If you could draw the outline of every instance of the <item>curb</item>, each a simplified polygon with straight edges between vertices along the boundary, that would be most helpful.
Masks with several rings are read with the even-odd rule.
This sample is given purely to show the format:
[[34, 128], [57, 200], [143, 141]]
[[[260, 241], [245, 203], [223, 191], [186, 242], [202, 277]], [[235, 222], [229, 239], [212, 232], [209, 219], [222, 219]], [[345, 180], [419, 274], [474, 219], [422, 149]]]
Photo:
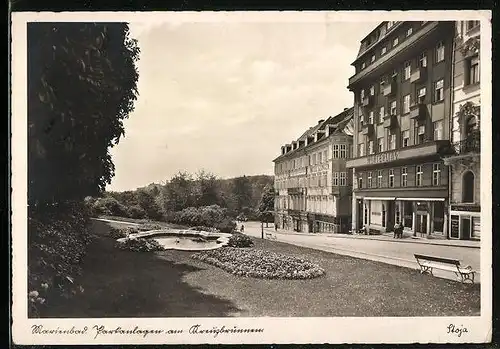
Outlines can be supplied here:
[[286, 235], [309, 236], [317, 237], [318, 236], [346, 239], [370, 240], [383, 241], [397, 243], [408, 243], [423, 244], [441, 246], [456, 247], [467, 248], [480, 249], [480, 244], [479, 246], [465, 245], [458, 245], [446, 243], [433, 242], [420, 240], [417, 241], [412, 239], [408, 240], [402, 239], [383, 239], [374, 237], [370, 238], [358, 237], [354, 237], [347, 234], [331, 234], [316, 234], [294, 233], [296, 232], [290, 233], [285, 233], [277, 232], [277, 234]]

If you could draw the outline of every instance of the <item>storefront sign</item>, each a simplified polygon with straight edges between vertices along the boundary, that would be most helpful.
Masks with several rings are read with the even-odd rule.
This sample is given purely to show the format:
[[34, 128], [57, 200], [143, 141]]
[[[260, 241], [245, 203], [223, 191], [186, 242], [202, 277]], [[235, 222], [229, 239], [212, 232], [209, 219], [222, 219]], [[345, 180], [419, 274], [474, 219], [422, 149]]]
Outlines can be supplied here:
[[451, 205], [451, 210], [453, 211], [457, 211], [474, 212], [480, 212], [481, 210], [479, 205]]
[[368, 157], [368, 164], [370, 165], [375, 164], [379, 164], [389, 162], [391, 162], [399, 159], [399, 152], [397, 151], [393, 151], [391, 152], [387, 152], [371, 156]]
[[451, 229], [450, 236], [453, 238], [459, 238], [459, 216], [453, 215], [451, 217]]

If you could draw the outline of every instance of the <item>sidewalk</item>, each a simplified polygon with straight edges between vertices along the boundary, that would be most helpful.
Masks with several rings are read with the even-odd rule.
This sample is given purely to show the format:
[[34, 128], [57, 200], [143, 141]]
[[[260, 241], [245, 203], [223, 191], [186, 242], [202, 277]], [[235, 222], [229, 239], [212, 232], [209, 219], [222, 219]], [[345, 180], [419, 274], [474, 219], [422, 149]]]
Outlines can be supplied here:
[[279, 229], [276, 231], [272, 227], [263, 229], [268, 232], [271, 231], [279, 234], [290, 235], [318, 236], [336, 238], [359, 239], [377, 240], [398, 243], [414, 243], [434, 245], [459, 247], [474, 248], [480, 249], [480, 241], [462, 240], [432, 239], [410, 236], [407, 232], [402, 239], [397, 239], [393, 238], [393, 233], [388, 233], [380, 235], [343, 234], [333, 233], [308, 233]]

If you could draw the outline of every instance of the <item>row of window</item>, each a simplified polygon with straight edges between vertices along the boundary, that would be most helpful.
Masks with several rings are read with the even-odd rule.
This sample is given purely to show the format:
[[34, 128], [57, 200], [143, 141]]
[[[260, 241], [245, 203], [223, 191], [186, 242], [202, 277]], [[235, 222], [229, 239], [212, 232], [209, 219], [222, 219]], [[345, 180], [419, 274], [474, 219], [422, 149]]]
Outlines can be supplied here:
[[[298, 169], [303, 168], [307, 166], [312, 166], [328, 162], [329, 149], [325, 149], [325, 150], [317, 152], [313, 154], [294, 159], [284, 162], [280, 163], [276, 165], [276, 173], [281, 173], [285, 171]], [[346, 144], [334, 144], [333, 149], [331, 154], [333, 159], [345, 159], [349, 158], [348, 145]]]
[[[387, 145], [385, 141], [385, 137], [378, 137], [376, 143], [377, 147], [375, 150], [375, 141], [370, 139], [366, 143], [364, 142], [358, 144], [358, 156], [360, 157], [390, 150], [395, 150], [397, 147], [397, 139], [398, 133], [394, 131], [387, 135]], [[433, 135], [432, 139], [427, 137], [425, 125], [416, 125], [414, 131], [414, 136], [413, 145], [417, 145], [425, 143], [426, 141], [437, 140], [441, 140], [444, 138], [443, 131], [444, 121], [440, 120], [433, 123]], [[410, 130], [403, 130], [400, 134], [400, 148], [410, 147]], [[365, 143], [366, 145], [366, 151], [365, 148]]]
[[[409, 114], [412, 104], [414, 104], [424, 103], [427, 93], [427, 88], [424, 86], [416, 88], [415, 94], [416, 98], [413, 99], [413, 103], [412, 102], [411, 94], [407, 94], [402, 97], [402, 114]], [[381, 123], [386, 115], [397, 115], [397, 100], [395, 99], [387, 102], [388, 109], [386, 114], [385, 105], [378, 108], [378, 122]], [[438, 103], [444, 101], [444, 79], [441, 78], [433, 83], [433, 103]], [[375, 120], [375, 110], [369, 111], [366, 120], [365, 119], [363, 107], [359, 107], [359, 115], [360, 125], [362, 126], [365, 121], [369, 124], [373, 124]], [[370, 96], [375, 96], [375, 87], [372, 85], [369, 91]], [[364, 90], [361, 90], [360, 97], [362, 101], [365, 97]], [[472, 73], [478, 76], [479, 71]]]
[[[390, 49], [394, 49], [396, 47], [400, 44], [400, 39], [405, 39], [411, 36], [414, 32], [412, 26], [406, 29], [404, 37], [396, 36], [389, 40], [387, 44], [383, 45], [378, 53], [376, 52], [373, 53], [368, 61], [363, 61], [358, 68], [358, 72], [363, 70], [370, 65], [374, 63], [379, 59], [385, 56], [385, 55]], [[444, 61], [445, 55], [445, 46], [443, 42], [439, 42], [436, 46], [434, 50], [434, 63], [436, 64]], [[425, 54], [425, 67], [427, 63], [427, 59]]]
[[[383, 170], [373, 171], [367, 172], [367, 179], [366, 188], [383, 188]], [[435, 162], [432, 166], [432, 186], [441, 186], [441, 164]], [[424, 174], [422, 165], [417, 165], [415, 168], [415, 186], [423, 186], [423, 174]], [[400, 187], [408, 187], [408, 167], [400, 167]], [[387, 174], [388, 178], [388, 187], [391, 188], [395, 187], [395, 169], [389, 169]], [[358, 189], [362, 189], [366, 187], [364, 187], [363, 179], [363, 175], [358, 175]]]

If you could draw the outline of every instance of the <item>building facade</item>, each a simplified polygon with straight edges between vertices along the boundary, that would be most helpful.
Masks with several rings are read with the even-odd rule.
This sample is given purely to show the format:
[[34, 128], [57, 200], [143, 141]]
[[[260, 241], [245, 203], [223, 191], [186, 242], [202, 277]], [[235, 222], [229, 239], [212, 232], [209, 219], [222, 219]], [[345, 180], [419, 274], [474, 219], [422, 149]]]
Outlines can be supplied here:
[[374, 232], [387, 232], [393, 230], [395, 223], [403, 224], [404, 230], [418, 236], [447, 237], [449, 224], [448, 201], [449, 180], [448, 167], [444, 165], [443, 157], [450, 152], [450, 119], [452, 104], [452, 73], [454, 45], [454, 22], [422, 21], [406, 22], [383, 22], [362, 40], [358, 55], [354, 63], [355, 75], [350, 78], [348, 87], [354, 94], [354, 127], [353, 158], [347, 162], [347, 167], [353, 170], [352, 229], [356, 230], [365, 227]]
[[281, 147], [281, 155], [274, 160], [275, 188], [277, 195], [275, 202], [275, 224], [282, 229], [313, 233], [346, 231], [350, 229], [351, 207], [352, 177], [346, 167], [346, 162], [352, 154], [352, 125], [353, 108], [346, 108], [342, 113], [324, 120], [320, 120], [316, 126], [312, 127], [296, 140]]
[[450, 206], [449, 239], [480, 239], [480, 154], [480, 57], [479, 53], [480, 33], [480, 21], [457, 21], [456, 26], [456, 35], [454, 55], [451, 125], [452, 154], [445, 159], [445, 164], [449, 165], [450, 173], [449, 191], [450, 195]]

